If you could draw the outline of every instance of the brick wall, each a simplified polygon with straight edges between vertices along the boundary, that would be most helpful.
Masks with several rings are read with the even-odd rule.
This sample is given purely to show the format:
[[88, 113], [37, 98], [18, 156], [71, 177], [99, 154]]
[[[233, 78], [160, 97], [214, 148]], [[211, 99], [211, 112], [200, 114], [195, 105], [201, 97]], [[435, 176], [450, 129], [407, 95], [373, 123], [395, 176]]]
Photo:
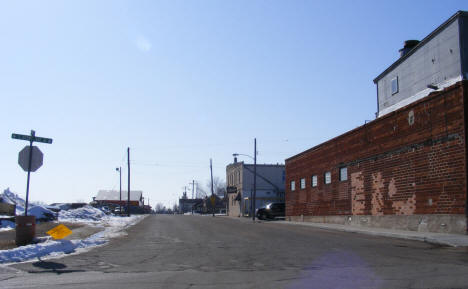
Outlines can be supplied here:
[[[440, 92], [435, 92], [423, 99], [326, 142], [286, 160], [286, 216], [318, 216], [363, 215], [380, 216], [389, 215], [442, 214], [464, 214], [466, 201], [464, 102], [467, 96], [468, 82], [460, 82]], [[348, 176], [346, 181], [339, 181], [339, 167], [346, 167]], [[324, 184], [324, 175], [325, 171], [331, 171], [331, 184]], [[311, 187], [313, 174], [318, 176], [318, 187]], [[300, 189], [300, 178], [306, 178], [306, 189]], [[296, 191], [291, 191], [290, 182], [294, 180], [296, 184]]]

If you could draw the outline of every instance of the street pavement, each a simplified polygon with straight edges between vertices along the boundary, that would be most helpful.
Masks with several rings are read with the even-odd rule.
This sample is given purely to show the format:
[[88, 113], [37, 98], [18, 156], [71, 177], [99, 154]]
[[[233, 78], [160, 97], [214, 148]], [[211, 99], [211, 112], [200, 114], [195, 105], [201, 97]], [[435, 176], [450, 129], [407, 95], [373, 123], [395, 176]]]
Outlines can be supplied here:
[[152, 215], [129, 229], [127, 236], [114, 239], [107, 245], [82, 254], [59, 258], [0, 267], [0, 288], [177, 288], [286, 288], [291, 289], [322, 288], [468, 288], [468, 247], [448, 247], [415, 241], [329, 230], [308, 226], [289, 225], [278, 222], [256, 222], [241, 218], [171, 215]]

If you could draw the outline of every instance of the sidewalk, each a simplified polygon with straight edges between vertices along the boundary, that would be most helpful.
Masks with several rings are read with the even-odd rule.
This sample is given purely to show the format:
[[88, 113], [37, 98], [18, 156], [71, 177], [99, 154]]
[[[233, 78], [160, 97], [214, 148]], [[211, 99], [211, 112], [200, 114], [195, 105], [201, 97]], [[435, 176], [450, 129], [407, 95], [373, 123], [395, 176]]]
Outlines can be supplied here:
[[299, 222], [285, 221], [275, 221], [275, 223], [308, 226], [328, 230], [332, 230], [345, 232], [356, 233], [378, 236], [397, 238], [411, 240], [421, 241], [434, 244], [456, 247], [468, 246], [468, 235], [426, 232], [422, 232], [398, 230], [377, 228], [359, 227], [345, 225], [326, 223]]

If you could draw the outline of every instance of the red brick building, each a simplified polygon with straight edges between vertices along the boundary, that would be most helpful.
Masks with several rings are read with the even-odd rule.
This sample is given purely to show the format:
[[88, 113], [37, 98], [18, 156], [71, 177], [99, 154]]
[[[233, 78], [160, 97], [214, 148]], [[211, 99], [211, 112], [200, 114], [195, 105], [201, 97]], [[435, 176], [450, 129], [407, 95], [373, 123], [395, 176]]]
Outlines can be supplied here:
[[468, 39], [468, 11], [459, 11], [420, 41], [408, 39], [400, 51], [400, 58], [374, 79], [377, 89], [377, 119], [286, 160], [286, 215], [288, 220], [297, 220], [424, 231], [467, 233], [467, 143]]
[[286, 160], [286, 219], [318, 222], [328, 222], [354, 225], [404, 229], [422, 231], [465, 233], [467, 228], [466, 209], [467, 205], [466, 126], [468, 91], [468, 81], [460, 81], [454, 85], [433, 93], [426, 97], [308, 150]]

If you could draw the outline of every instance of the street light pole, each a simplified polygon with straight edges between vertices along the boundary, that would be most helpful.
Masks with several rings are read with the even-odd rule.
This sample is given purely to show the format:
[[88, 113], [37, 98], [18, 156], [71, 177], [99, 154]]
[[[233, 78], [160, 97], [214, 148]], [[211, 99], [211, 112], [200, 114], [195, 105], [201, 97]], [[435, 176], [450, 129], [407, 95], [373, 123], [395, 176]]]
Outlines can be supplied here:
[[119, 168], [115, 168], [117, 169], [115, 170], [119, 172], [119, 189], [120, 187], [119, 192], [119, 214], [122, 214], [122, 176], [121, 172], [122, 170], [120, 166]]
[[256, 200], [256, 179], [257, 175], [256, 171], [257, 163], [256, 159], [257, 159], [256, 139], [257, 138], [254, 138], [254, 157], [251, 156], [246, 154], [234, 153], [233, 156], [236, 157], [240, 155], [249, 157], [250, 158], [254, 160], [254, 179], [253, 190], [253, 194], [251, 193], [250, 199], [251, 199], [250, 203], [250, 207], [253, 221], [255, 221]]
[[127, 156], [128, 174], [128, 194], [127, 205], [127, 209], [128, 217], [130, 217], [130, 149], [128, 146], [127, 151]]
[[253, 208], [252, 213], [253, 217], [252, 218], [255, 223], [256, 205], [256, 158], [257, 154], [256, 145], [256, 138], [254, 138], [254, 184], [253, 201]]
[[194, 197], [194, 188], [195, 182], [193, 179], [192, 184], [192, 199], [191, 212], [192, 216], [193, 214], [193, 208], [194, 202], [193, 204], [194, 200], [193, 201]]
[[210, 159], [210, 166], [211, 182], [211, 196], [210, 200], [212, 205], [212, 215], [214, 218], [215, 214], [215, 200], [216, 202], [214, 195], [213, 181], [212, 164], [212, 159]]

